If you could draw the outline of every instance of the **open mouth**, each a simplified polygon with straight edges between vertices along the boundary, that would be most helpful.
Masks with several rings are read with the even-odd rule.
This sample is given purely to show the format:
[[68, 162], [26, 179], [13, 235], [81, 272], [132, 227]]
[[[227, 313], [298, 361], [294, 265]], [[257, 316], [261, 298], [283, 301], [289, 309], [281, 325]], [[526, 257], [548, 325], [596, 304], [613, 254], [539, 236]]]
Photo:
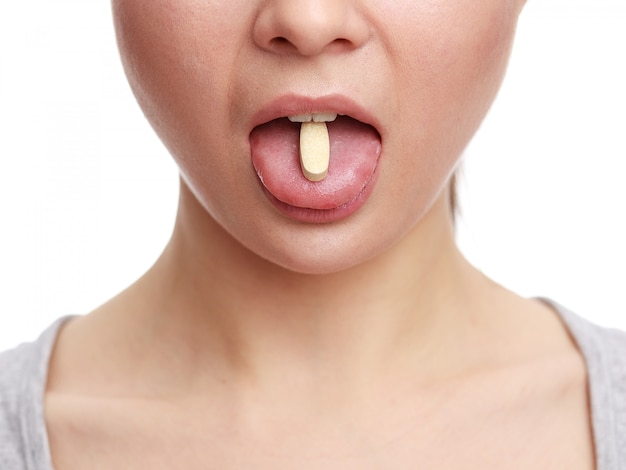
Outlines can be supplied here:
[[[340, 209], [360, 198], [366, 187], [370, 186], [377, 168], [382, 148], [381, 137], [374, 127], [346, 115], [335, 116], [334, 113], [313, 113], [309, 115], [299, 115], [277, 118], [255, 127], [250, 134], [251, 159], [260, 181], [268, 192], [278, 201], [291, 207], [321, 211]], [[324, 177], [314, 180], [306, 176], [301, 155], [302, 148], [301, 137], [303, 126], [317, 121], [323, 125], [327, 134], [327, 152], [328, 161]], [[306, 145], [316, 146], [315, 137]]]

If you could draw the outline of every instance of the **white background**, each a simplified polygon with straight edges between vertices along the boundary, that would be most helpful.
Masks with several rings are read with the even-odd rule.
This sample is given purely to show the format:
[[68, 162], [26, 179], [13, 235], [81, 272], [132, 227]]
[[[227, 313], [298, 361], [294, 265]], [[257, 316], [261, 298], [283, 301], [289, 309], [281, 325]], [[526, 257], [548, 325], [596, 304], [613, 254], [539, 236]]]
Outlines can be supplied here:
[[[108, 2], [101, 0], [19, 0], [0, 3], [0, 350], [34, 337], [59, 315], [88, 312], [135, 280], [157, 258], [172, 229], [177, 197], [176, 168], [143, 118], [125, 82], [115, 47]], [[468, 257], [487, 274], [524, 296], [548, 295], [596, 322], [626, 328], [626, 258], [624, 217], [626, 154], [626, 2], [622, 0], [530, 0], [521, 20], [508, 78], [485, 124], [467, 151], [461, 190], [462, 215], [459, 224], [459, 242]]]

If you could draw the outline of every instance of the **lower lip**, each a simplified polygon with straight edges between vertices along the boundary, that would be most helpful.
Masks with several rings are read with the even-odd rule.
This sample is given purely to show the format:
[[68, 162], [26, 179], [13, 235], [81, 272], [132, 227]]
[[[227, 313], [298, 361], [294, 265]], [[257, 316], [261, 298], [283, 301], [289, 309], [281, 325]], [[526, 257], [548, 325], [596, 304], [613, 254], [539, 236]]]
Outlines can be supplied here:
[[357, 196], [348, 202], [337, 207], [329, 209], [313, 209], [294, 206], [283, 202], [278, 199], [259, 181], [260, 186], [268, 199], [279, 212], [291, 219], [301, 222], [319, 224], [331, 223], [340, 221], [349, 217], [359, 210], [367, 201], [373, 191], [378, 175], [378, 164], [374, 172], [361, 191]]

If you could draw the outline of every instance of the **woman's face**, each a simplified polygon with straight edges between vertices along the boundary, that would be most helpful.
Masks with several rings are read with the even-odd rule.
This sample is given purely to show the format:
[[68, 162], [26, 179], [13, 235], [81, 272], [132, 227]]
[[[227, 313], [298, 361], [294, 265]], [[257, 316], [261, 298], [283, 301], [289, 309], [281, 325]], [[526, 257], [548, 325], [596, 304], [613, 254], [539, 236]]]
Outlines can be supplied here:
[[[341, 270], [380, 254], [416, 227], [441, 194], [462, 152], [484, 116], [501, 84], [522, 0], [200, 0], [112, 0], [122, 59], [131, 85], [147, 117], [175, 159], [187, 186], [210, 216], [243, 245], [264, 258], [295, 271], [319, 273]], [[331, 147], [331, 162], [327, 179], [316, 183], [306, 180], [299, 169], [298, 152], [299, 124], [290, 123], [287, 116], [331, 112], [341, 116], [328, 125]]]

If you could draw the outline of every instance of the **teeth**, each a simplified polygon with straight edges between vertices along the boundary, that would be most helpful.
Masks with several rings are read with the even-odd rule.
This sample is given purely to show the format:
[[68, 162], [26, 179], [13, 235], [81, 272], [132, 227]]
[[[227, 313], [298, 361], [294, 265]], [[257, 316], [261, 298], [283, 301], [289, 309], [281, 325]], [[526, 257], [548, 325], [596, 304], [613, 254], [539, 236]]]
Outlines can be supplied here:
[[337, 113], [309, 113], [307, 114], [297, 115], [293, 116], [289, 116], [288, 119], [292, 122], [298, 122], [302, 123], [309, 122], [330, 122], [334, 121], [337, 117]]
[[289, 116], [288, 119], [292, 122], [301, 122], [299, 123], [307, 122], [311, 122], [312, 120], [312, 114], [301, 114], [303, 115]]
[[312, 115], [312, 120], [315, 122], [330, 122], [334, 121], [337, 117], [337, 113], [317, 113]]

